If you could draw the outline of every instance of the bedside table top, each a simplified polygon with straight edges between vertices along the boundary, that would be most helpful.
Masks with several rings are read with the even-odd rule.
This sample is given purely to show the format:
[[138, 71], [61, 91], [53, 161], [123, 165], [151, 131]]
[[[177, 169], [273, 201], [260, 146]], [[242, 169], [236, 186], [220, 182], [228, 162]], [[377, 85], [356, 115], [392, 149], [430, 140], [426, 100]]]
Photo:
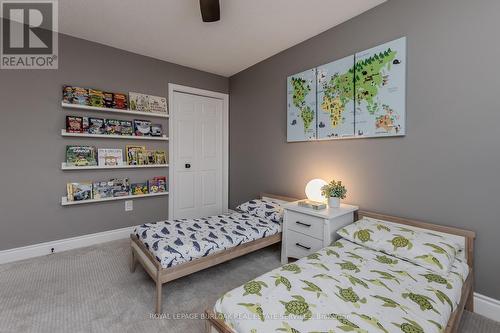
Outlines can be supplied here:
[[282, 205], [284, 209], [305, 214], [326, 219], [331, 219], [356, 211], [360, 207], [346, 204], [341, 204], [339, 208], [332, 208], [328, 207], [322, 210], [316, 210], [309, 208], [303, 207], [298, 205], [298, 201], [293, 202]]

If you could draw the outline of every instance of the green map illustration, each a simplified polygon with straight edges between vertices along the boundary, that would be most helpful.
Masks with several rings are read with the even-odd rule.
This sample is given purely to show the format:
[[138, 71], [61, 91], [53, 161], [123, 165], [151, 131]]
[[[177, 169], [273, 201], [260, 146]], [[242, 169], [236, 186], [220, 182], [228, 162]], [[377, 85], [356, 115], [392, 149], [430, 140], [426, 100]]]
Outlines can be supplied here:
[[288, 125], [287, 138], [289, 142], [313, 140], [316, 139], [316, 70], [312, 69], [289, 77], [287, 81], [288, 98], [288, 116], [287, 114]]
[[319, 67], [318, 68], [318, 139], [324, 139], [338, 137], [350, 136], [354, 135], [354, 73], [353, 75], [354, 56], [350, 56]]
[[[292, 101], [289, 105], [288, 119], [294, 116], [303, 124], [303, 130], [306, 137], [316, 128], [316, 139], [328, 139], [340, 137], [359, 136], [371, 137], [378, 136], [405, 135], [405, 110], [406, 98], [405, 94], [406, 76], [406, 37], [396, 40], [330, 63], [318, 67], [316, 80], [317, 90], [317, 105], [311, 102], [310, 97], [314, 92], [315, 88], [304, 75], [308, 71], [292, 76], [289, 82], [289, 96]], [[289, 141], [302, 141], [300, 140], [290, 140], [290, 132], [295, 123], [288, 123]], [[290, 104], [294, 107], [292, 113]]]
[[306, 105], [306, 97], [311, 91], [311, 85], [307, 83], [306, 79], [292, 77], [293, 95], [293, 103], [300, 111], [300, 116], [304, 124], [304, 129], [305, 131], [309, 130], [314, 119], [314, 112], [310, 106]]

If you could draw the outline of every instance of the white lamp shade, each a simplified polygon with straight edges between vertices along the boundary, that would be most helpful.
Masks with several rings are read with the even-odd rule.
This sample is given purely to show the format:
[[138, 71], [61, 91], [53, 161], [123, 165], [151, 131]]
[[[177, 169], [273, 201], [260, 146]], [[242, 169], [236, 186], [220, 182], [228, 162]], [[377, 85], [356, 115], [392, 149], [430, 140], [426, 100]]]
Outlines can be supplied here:
[[313, 179], [307, 183], [305, 190], [305, 193], [308, 199], [314, 201], [319, 202], [323, 202], [327, 199], [321, 195], [321, 187], [322, 187], [327, 184], [327, 182], [321, 179]]

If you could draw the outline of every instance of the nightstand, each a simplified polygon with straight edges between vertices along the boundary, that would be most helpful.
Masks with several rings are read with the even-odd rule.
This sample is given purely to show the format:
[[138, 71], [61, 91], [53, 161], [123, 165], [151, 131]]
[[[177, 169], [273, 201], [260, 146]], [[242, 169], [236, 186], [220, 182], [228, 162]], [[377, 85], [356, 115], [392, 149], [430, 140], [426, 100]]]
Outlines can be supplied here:
[[321, 210], [314, 210], [310, 208], [299, 206], [297, 201], [284, 205], [284, 215], [282, 229], [282, 249], [281, 260], [282, 264], [288, 263], [288, 258], [290, 257], [299, 259], [330, 245], [337, 238], [336, 231], [354, 221], [354, 213], [358, 210], [357, 206], [341, 204], [340, 208], [328, 208]]

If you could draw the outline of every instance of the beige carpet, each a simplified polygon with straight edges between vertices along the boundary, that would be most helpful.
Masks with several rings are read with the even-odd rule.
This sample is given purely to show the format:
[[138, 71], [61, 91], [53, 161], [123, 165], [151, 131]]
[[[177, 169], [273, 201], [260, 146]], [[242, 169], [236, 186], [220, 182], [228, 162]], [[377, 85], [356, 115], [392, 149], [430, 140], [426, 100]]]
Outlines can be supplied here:
[[[166, 319], [151, 319], [150, 315], [153, 310], [154, 285], [139, 265], [134, 275], [130, 273], [128, 266], [129, 244], [128, 240], [123, 240], [78, 250], [61, 253], [10, 264], [0, 265], [0, 332], [143, 332], [194, 333], [203, 331], [203, 322], [197, 319], [174, 318]], [[206, 308], [212, 305], [221, 294], [279, 265], [279, 247], [271, 247], [164, 285], [164, 312], [171, 314], [197, 316]], [[500, 332], [500, 324], [474, 314], [466, 313], [463, 319], [460, 332], [481, 333]]]

